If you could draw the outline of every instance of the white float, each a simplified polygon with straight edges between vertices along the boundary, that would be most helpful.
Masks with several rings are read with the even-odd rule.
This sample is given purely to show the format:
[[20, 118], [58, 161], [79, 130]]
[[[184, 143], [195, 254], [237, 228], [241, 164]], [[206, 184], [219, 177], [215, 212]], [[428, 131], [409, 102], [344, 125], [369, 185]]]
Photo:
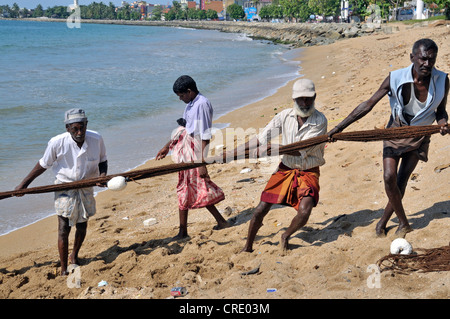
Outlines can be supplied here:
[[108, 190], [109, 189], [115, 191], [119, 191], [124, 189], [126, 186], [127, 185], [125, 177], [121, 176], [117, 176], [115, 177], [114, 177], [110, 180], [107, 183]]
[[412, 246], [408, 241], [403, 238], [398, 238], [393, 241], [392, 242], [390, 248], [390, 253], [393, 254], [398, 254], [407, 255], [411, 254], [413, 250]]

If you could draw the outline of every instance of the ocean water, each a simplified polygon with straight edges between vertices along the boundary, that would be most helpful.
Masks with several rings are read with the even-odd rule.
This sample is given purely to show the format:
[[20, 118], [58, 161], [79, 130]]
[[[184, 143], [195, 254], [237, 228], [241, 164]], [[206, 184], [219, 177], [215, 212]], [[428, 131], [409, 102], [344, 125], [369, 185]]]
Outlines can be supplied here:
[[[130, 170], [153, 158], [157, 152], [168, 140], [178, 118], [182, 116], [185, 106], [172, 91], [173, 82], [182, 74], [191, 75], [196, 81], [200, 92], [209, 98], [214, 108], [214, 119], [233, 110], [270, 95], [289, 81], [299, 76], [299, 63], [292, 60], [299, 52], [265, 41], [253, 40], [242, 34], [221, 33], [217, 31], [162, 27], [82, 24], [80, 28], [68, 28], [66, 23], [0, 20], [0, 192], [13, 190], [34, 166], [42, 155], [50, 138], [65, 131], [63, 120], [64, 111], [78, 106], [86, 111], [89, 121], [88, 128], [100, 132], [105, 139], [110, 175]], [[54, 214], [52, 193], [0, 199], [0, 236]], [[54, 176], [51, 169], [42, 174], [29, 187], [53, 184]], [[219, 123], [216, 127], [225, 127], [227, 123]]]

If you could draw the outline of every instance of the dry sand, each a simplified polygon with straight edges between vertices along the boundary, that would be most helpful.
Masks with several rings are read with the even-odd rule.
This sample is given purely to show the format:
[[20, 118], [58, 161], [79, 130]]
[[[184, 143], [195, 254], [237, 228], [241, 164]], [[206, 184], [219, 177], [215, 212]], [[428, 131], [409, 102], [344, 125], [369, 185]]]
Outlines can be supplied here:
[[[354, 142], [337, 142], [326, 146], [326, 163], [321, 169], [321, 186], [320, 201], [306, 226], [294, 234], [290, 242], [291, 250], [285, 255], [279, 249], [280, 236], [296, 212], [292, 208], [275, 206], [268, 215], [256, 238], [253, 253], [240, 253], [246, 239], [249, 221], [272, 169], [269, 164], [240, 162], [223, 165], [216, 164], [208, 166], [210, 177], [225, 191], [226, 199], [217, 205], [220, 210], [230, 207], [233, 211], [226, 218], [234, 223], [232, 227], [216, 231], [214, 219], [205, 209], [193, 210], [189, 213], [189, 239], [177, 242], [169, 240], [178, 232], [178, 211], [175, 188], [178, 174], [173, 174], [129, 183], [127, 188], [120, 192], [104, 191], [97, 196], [98, 213], [89, 221], [88, 234], [81, 251], [81, 288], [68, 288], [67, 277], [60, 277], [56, 241], [56, 216], [51, 217], [30, 226], [0, 237], [0, 298], [149, 298], [162, 299], [170, 297], [170, 288], [177, 286], [186, 287], [188, 294], [182, 299], [221, 298], [229, 299], [354, 298], [420, 298], [447, 299], [450, 294], [450, 277], [448, 272], [414, 273], [403, 275], [387, 271], [380, 274], [380, 288], [368, 286], [372, 273], [370, 266], [389, 253], [390, 244], [395, 237], [397, 222], [395, 218], [389, 222], [387, 238], [376, 238], [373, 231], [387, 201], [382, 180], [381, 142], [360, 143]], [[318, 109], [327, 115], [330, 130], [361, 102], [369, 98], [390, 71], [409, 65], [409, 54], [414, 41], [425, 36], [434, 39], [439, 47], [437, 69], [450, 72], [450, 28], [446, 25], [411, 28], [401, 25], [399, 32], [344, 40], [330, 45], [306, 48], [298, 58], [301, 62], [301, 73], [316, 82]], [[450, 240], [450, 195], [449, 190], [450, 168], [435, 173], [435, 167], [449, 163], [449, 137], [435, 134], [432, 138], [428, 162], [418, 164], [404, 198], [404, 206], [414, 231], [405, 236], [414, 248], [434, 248], [448, 245]], [[280, 110], [291, 106], [291, 82], [272, 96], [222, 117], [216, 122], [231, 123], [230, 127], [262, 127]], [[389, 116], [388, 100], [386, 96], [366, 117], [350, 126], [347, 131], [370, 129], [384, 126]], [[258, 274], [244, 276], [240, 274], [261, 265]], [[168, 158], [162, 162], [149, 161], [144, 167], [170, 163]], [[145, 227], [142, 221], [154, 217], [158, 223]], [[249, 173], [239, 174], [245, 166], [253, 169]], [[97, 285], [103, 280], [109, 283], [102, 288]], [[267, 292], [266, 288], [276, 288], [276, 292]], [[74, 242], [72, 229], [70, 246]]]

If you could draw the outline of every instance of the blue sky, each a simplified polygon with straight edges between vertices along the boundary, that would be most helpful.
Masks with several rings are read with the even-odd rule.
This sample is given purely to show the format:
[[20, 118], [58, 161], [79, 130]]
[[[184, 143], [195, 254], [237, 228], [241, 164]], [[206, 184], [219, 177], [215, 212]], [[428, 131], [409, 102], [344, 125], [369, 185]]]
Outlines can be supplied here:
[[[12, 6], [15, 2], [22, 8], [24, 7], [30, 9], [34, 9], [40, 3], [44, 9], [48, 7], [59, 6], [67, 6], [73, 4], [73, 0], [0, 0], [0, 5], [8, 5]], [[122, 1], [123, 0], [78, 0], [79, 5], [87, 5], [94, 2], [102, 2], [107, 5], [111, 2], [116, 6], [120, 6]], [[158, 4], [171, 4], [173, 0], [147, 0], [147, 3]], [[129, 2], [129, 4], [132, 0], [127, 1]]]

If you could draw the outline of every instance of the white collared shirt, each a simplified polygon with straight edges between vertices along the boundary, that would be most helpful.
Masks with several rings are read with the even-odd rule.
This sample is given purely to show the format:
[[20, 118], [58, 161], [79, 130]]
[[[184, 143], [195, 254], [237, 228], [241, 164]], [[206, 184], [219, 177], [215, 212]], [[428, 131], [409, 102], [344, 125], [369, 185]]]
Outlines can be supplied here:
[[188, 134], [192, 134], [194, 136], [199, 136], [203, 140], [209, 140], [212, 138], [211, 131], [212, 124], [213, 110], [212, 106], [209, 100], [204, 96], [200, 93], [198, 93], [194, 100], [188, 103], [186, 106], [183, 117], [186, 121], [186, 130]]
[[[327, 130], [327, 120], [323, 113], [316, 110], [299, 129], [299, 124], [297, 120], [297, 116], [292, 107], [279, 113], [272, 119], [258, 136], [259, 144], [267, 144], [267, 134], [271, 131], [271, 136], [272, 142], [274, 137], [281, 133], [282, 138], [281, 145], [287, 145], [314, 137], [326, 134]], [[282, 163], [291, 168], [297, 168], [301, 170], [305, 170], [325, 164], [324, 151], [326, 142], [311, 147], [299, 150], [299, 156], [287, 155], [283, 155]]]
[[97, 132], [87, 130], [84, 143], [80, 149], [77, 144], [72, 138], [69, 132], [63, 133], [54, 137], [50, 140], [43, 156], [38, 163], [45, 169], [52, 167], [58, 181], [63, 183], [77, 181], [84, 179], [98, 177], [99, 175], [99, 169], [98, 164], [107, 160], [106, 151], [103, 139]]

